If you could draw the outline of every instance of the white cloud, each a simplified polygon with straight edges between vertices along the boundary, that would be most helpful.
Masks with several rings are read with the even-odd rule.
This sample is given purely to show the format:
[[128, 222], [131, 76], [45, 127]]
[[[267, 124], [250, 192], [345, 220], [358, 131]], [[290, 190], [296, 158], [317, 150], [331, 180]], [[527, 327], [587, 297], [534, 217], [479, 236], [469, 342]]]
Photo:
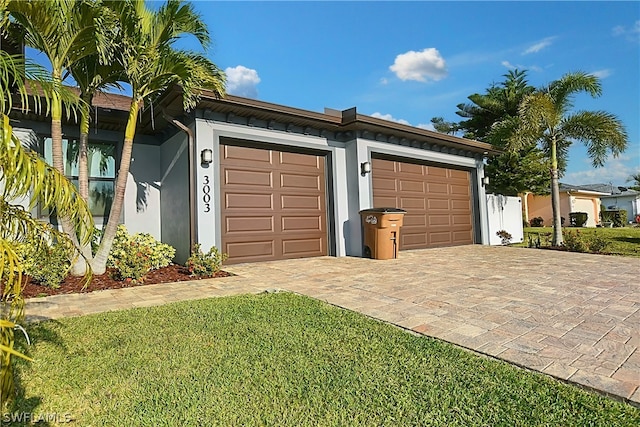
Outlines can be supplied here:
[[386, 78], [381, 78], [379, 82], [382, 85], [387, 85], [388, 83], [388, 79]]
[[[624, 186], [629, 177], [632, 173], [637, 173], [637, 169], [631, 166], [634, 164], [633, 157], [624, 154], [616, 158], [609, 155], [603, 167], [596, 168], [590, 167], [586, 169], [573, 172], [567, 173], [561, 178], [561, 182], [577, 185], [582, 185], [598, 183], [611, 183]], [[590, 160], [585, 158], [585, 163], [590, 164]]]
[[407, 121], [403, 119], [398, 119], [394, 118], [391, 114], [383, 114], [378, 112], [374, 112], [371, 116], [377, 118], [389, 121], [395, 122], [406, 125], [410, 125], [411, 124]]
[[509, 69], [530, 70], [538, 72], [542, 72], [542, 68], [536, 65], [511, 64], [510, 62], [505, 60], [505, 61], [500, 62], [502, 63], [500, 64]]
[[529, 47], [523, 52], [522, 51], [522, 55], [528, 55], [526, 54], [536, 53], [551, 45], [555, 37], [548, 37], [534, 44]]
[[389, 67], [402, 81], [411, 80], [425, 82], [429, 80], [438, 81], [447, 76], [446, 63], [436, 48], [427, 48], [419, 52], [411, 51], [397, 55], [393, 64]]
[[634, 25], [628, 28], [624, 26], [620, 25], [613, 28], [612, 32], [614, 36], [626, 36], [627, 40], [631, 41], [640, 42], [640, 20], [636, 20]]
[[612, 74], [612, 70], [608, 69], [601, 69], [603, 70], [599, 70], [589, 73], [592, 75], [601, 79], [603, 79], [611, 75]]
[[432, 123], [427, 123], [429, 124], [419, 124], [415, 127], [419, 128], [432, 131], [436, 131]]
[[227, 92], [233, 95], [241, 96], [251, 98], [257, 98], [258, 95], [256, 86], [261, 80], [256, 70], [245, 67], [241, 65], [234, 67], [229, 67], [224, 70], [227, 77], [227, 84], [226, 88]]

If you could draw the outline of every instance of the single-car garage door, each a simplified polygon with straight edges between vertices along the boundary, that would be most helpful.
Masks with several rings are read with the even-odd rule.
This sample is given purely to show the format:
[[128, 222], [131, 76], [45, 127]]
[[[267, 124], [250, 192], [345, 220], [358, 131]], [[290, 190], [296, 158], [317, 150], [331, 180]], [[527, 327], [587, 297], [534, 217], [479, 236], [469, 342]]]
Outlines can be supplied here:
[[401, 232], [400, 249], [412, 249], [469, 244], [473, 243], [473, 221], [470, 173], [466, 171], [373, 158], [372, 163], [373, 197], [374, 207], [395, 207], [407, 210]]
[[327, 231], [325, 161], [323, 156], [230, 145], [220, 145], [221, 178], [222, 250], [230, 255], [227, 263], [262, 261], [327, 255]]

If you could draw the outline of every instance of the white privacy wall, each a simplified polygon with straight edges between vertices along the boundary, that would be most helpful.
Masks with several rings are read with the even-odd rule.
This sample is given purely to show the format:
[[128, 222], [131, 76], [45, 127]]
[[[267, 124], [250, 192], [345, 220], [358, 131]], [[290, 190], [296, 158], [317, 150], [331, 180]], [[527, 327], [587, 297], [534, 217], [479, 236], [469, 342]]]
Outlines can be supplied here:
[[504, 196], [500, 195], [486, 194], [488, 217], [489, 241], [489, 245], [501, 245], [503, 240], [495, 234], [503, 229], [512, 235], [511, 243], [519, 243], [523, 241], [524, 237], [523, 232], [522, 209], [521, 201], [520, 197]]

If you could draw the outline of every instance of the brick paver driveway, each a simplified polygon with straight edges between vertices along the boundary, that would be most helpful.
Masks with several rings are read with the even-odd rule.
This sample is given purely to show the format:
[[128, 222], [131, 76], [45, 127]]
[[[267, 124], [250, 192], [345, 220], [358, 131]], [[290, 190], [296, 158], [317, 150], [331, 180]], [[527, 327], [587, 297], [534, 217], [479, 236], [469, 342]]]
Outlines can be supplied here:
[[64, 295], [28, 300], [26, 311], [30, 320], [75, 316], [118, 309], [165, 304], [174, 301], [282, 289], [297, 292], [401, 326], [419, 333], [439, 338], [510, 362], [640, 403], [640, 259], [504, 247], [474, 246], [469, 246], [402, 252], [399, 259], [384, 261], [348, 257], [342, 258], [325, 257], [228, 266], [225, 270], [235, 273], [235, 277], [145, 286], [79, 295]]
[[278, 288], [297, 292], [481, 352], [532, 369], [634, 401], [640, 402], [640, 267], [639, 259], [518, 248], [492, 247], [475, 245], [402, 252], [399, 259], [386, 261], [351, 258], [334, 258], [328, 257], [231, 266], [228, 270], [252, 280], [255, 287]]

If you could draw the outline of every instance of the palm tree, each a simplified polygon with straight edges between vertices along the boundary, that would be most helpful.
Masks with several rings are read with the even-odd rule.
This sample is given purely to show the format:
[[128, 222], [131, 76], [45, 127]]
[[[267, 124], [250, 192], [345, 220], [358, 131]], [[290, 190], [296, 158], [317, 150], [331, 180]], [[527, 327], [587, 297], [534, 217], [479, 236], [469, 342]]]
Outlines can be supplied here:
[[[53, 166], [64, 174], [64, 162], [62, 142], [62, 119], [65, 106], [68, 117], [70, 112], [68, 104], [64, 104], [60, 96], [65, 74], [71, 65], [90, 55], [98, 55], [107, 62], [109, 53], [108, 44], [97, 43], [106, 38], [97, 36], [97, 29], [102, 23], [104, 9], [96, 2], [85, 0], [10, 0], [6, 7], [13, 21], [17, 25], [25, 44], [44, 53], [51, 65], [51, 81], [58, 90], [52, 92], [50, 112]], [[68, 234], [75, 245], [79, 246], [75, 231], [69, 219], [59, 215], [64, 231]]]
[[631, 182], [632, 184], [631, 188], [635, 190], [640, 191], [640, 172], [634, 174], [632, 174], [627, 181], [627, 182]]
[[600, 81], [596, 76], [582, 72], [567, 73], [559, 79], [525, 97], [520, 105], [518, 119], [500, 122], [493, 131], [497, 135], [508, 135], [508, 146], [512, 151], [535, 142], [540, 145], [550, 160], [551, 189], [554, 230], [552, 244], [557, 246], [563, 243], [560, 215], [558, 157], [565, 153], [574, 141], [582, 141], [585, 145], [594, 167], [603, 166], [609, 151], [616, 157], [626, 149], [628, 138], [624, 125], [615, 115], [602, 111], [572, 111], [574, 95], [585, 91], [593, 97], [601, 95], [602, 90]]
[[[14, 249], [16, 242], [29, 242], [33, 244], [46, 244], [50, 241], [56, 241], [66, 247], [70, 258], [75, 252], [67, 235], [59, 232], [50, 225], [36, 221], [22, 205], [17, 205], [12, 201], [27, 198], [31, 207], [40, 202], [45, 208], [55, 208], [70, 221], [78, 232], [81, 242], [85, 243], [90, 240], [93, 224], [92, 218], [87, 206], [79, 196], [74, 186], [58, 170], [47, 165], [34, 153], [24, 151], [20, 142], [12, 132], [7, 113], [11, 107], [11, 86], [15, 87], [23, 101], [28, 97], [25, 85], [25, 63], [21, 64], [22, 58], [13, 57], [0, 50], [0, 92], [2, 96], [0, 143], [0, 226], [0, 282], [3, 286], [0, 301], [0, 410], [5, 410], [7, 403], [14, 395], [14, 383], [12, 357], [16, 356], [31, 360], [14, 349], [15, 338], [14, 333], [24, 319], [24, 300], [22, 296], [22, 261]], [[41, 81], [39, 87], [48, 100], [56, 88], [46, 81]], [[42, 70], [29, 74], [28, 63], [26, 73], [31, 79], [43, 76]], [[59, 99], [68, 99], [68, 94], [63, 91], [56, 94]], [[0, 14], [5, 11], [6, 5], [0, 2]], [[7, 21], [2, 21], [0, 26], [4, 28]]]
[[113, 203], [100, 245], [92, 264], [95, 274], [103, 274], [116, 231], [123, 205], [138, 115], [145, 102], [152, 105], [154, 99], [171, 85], [177, 84], [182, 87], [184, 109], [195, 108], [202, 89], [209, 89], [219, 96], [224, 95], [224, 74], [210, 60], [198, 53], [176, 49], [173, 44], [180, 36], [193, 35], [203, 48], [207, 48], [210, 40], [206, 25], [190, 4], [177, 0], [170, 0], [156, 11], [149, 9], [143, 0], [127, 0], [125, 1], [105, 1], [106, 5], [116, 12], [120, 23], [120, 45], [118, 49], [122, 56], [122, 62], [127, 83], [131, 86], [132, 96], [116, 184]]

